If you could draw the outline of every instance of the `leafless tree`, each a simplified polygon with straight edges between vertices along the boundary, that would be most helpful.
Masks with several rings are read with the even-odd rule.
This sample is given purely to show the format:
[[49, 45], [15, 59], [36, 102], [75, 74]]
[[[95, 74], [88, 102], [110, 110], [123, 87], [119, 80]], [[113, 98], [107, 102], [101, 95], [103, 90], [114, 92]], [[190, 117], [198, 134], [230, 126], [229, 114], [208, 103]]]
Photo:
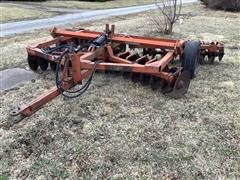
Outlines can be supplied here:
[[182, 6], [182, 0], [162, 0], [161, 3], [157, 3], [156, 6], [158, 7], [158, 11], [156, 15], [155, 13], [153, 18], [152, 16], [152, 20], [154, 25], [158, 30], [160, 32], [166, 34], [171, 34], [172, 32], [174, 23], [179, 19], [180, 14]]

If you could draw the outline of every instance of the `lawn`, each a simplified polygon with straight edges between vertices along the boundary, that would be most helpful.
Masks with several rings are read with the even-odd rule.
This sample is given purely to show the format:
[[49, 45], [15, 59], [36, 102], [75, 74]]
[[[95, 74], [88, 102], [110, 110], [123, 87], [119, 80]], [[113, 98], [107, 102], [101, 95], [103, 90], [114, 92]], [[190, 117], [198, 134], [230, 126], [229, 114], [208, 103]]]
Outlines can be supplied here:
[[35, 2], [25, 2], [17, 1], [19, 2], [1, 3], [0, 6], [0, 15], [1, 23], [3, 23], [15, 21], [27, 20], [51, 17], [55, 15], [66, 13], [65, 10], [69, 13], [69, 9], [86, 9], [91, 10], [98, 9], [115, 8], [133, 6], [149, 4], [154, 3], [157, 1], [155, 0], [135, 0], [131, 1], [115, 0], [113, 1], [101, 2], [97, 2], [75, 1], [57, 1]]
[[[216, 61], [214, 65], [204, 65], [200, 67], [198, 76], [192, 80], [189, 91], [185, 98], [174, 100], [156, 91], [152, 91], [150, 87], [135, 83], [125, 79], [118, 75], [96, 74], [89, 90], [83, 96], [69, 101], [61, 96], [55, 99], [29, 118], [9, 128], [0, 127], [0, 141], [0, 178], [21, 179], [49, 179], [60, 178], [79, 179], [170, 179], [211, 179], [215, 178], [236, 179], [240, 178], [240, 104], [240, 47], [239, 40], [240, 14], [209, 10], [198, 4], [184, 6], [182, 13], [182, 23], [176, 23], [172, 37], [186, 39], [200, 39], [208, 41], [221, 40], [225, 45], [225, 56], [222, 62]], [[50, 70], [45, 73], [39, 75], [35, 82], [29, 82], [17, 88], [11, 90], [0, 92], [1, 110], [2, 116], [0, 124], [10, 119], [9, 114], [10, 110], [23, 102], [27, 102], [38, 95], [46, 89], [54, 85], [54, 75]], [[47, 29], [31, 33], [8, 38], [3, 38], [1, 43], [2, 61], [0, 68], [4, 69], [17, 66], [23, 67], [28, 66], [25, 59], [26, 55], [24, 47], [29, 44], [41, 41], [48, 37]], [[116, 24], [116, 32], [139, 35], [158, 36], [150, 19], [157, 11], [152, 11], [134, 15], [119, 17], [83, 24], [75, 24], [81, 26], [95, 30], [102, 30], [105, 23], [110, 22]]]
[[141, 5], [155, 3], [160, 1], [158, 0], [131, 0], [127, 1], [121, 0], [115, 0], [103, 2], [95, 2], [77, 1], [67, 1], [67, 4], [66, 1], [59, 1], [51, 0], [53, 1], [48, 1], [39, 3], [35, 3], [34, 4], [38, 4], [43, 6], [46, 7], [50, 7], [65, 8], [84, 9], [98, 9], [115, 8], [124, 7]]
[[13, 6], [0, 4], [0, 17], [1, 23], [11, 22], [13, 21], [28, 20], [32, 19], [45, 18], [50, 17], [56, 14], [39, 10], [34, 9], [30, 9], [16, 6]]

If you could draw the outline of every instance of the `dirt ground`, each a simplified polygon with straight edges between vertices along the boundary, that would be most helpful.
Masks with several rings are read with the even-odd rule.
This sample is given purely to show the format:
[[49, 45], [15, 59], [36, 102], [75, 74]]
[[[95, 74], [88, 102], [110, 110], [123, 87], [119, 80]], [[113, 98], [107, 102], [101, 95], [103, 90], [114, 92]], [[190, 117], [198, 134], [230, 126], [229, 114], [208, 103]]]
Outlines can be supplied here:
[[[158, 91], [152, 91], [150, 87], [131, 82], [117, 75], [96, 74], [89, 90], [80, 98], [69, 100], [59, 96], [32, 116], [9, 128], [0, 127], [0, 179], [91, 179], [210, 179], [214, 178], [233, 179], [240, 178], [240, 64], [239, 38], [240, 14], [208, 10], [196, 3], [183, 8], [182, 18], [183, 22], [176, 24], [172, 37], [187, 39], [218, 40], [226, 44], [225, 58], [220, 62], [216, 61], [214, 65], [204, 65], [200, 67], [198, 76], [192, 80], [189, 91], [185, 98], [175, 100], [163, 95]], [[9, 120], [9, 110], [35, 97], [46, 89], [54, 85], [54, 75], [50, 70], [41, 75], [35, 82], [30, 82], [20, 87], [0, 93], [1, 109], [1, 123]], [[17, 66], [23, 67], [27, 66], [25, 46], [31, 43], [36, 43], [48, 37], [47, 29], [23, 35], [7, 38], [3, 38], [1, 42], [1, 50], [2, 58], [0, 68], [4, 69]], [[85, 27], [102, 31], [106, 22], [114, 23], [118, 32], [130, 34], [158, 36], [149, 18], [157, 11], [128, 16], [103, 20], [99, 22], [84, 24]]]

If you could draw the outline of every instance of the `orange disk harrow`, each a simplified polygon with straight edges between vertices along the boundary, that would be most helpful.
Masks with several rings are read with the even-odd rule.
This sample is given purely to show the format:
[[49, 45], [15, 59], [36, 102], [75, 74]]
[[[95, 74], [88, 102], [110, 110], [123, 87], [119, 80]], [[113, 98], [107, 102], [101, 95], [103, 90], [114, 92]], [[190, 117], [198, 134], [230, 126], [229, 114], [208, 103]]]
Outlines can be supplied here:
[[[45, 104], [61, 94], [66, 97], [71, 98], [78, 97], [86, 91], [90, 85], [95, 71], [104, 72], [110, 72], [115, 71], [120, 72], [125, 77], [129, 77], [135, 82], [139, 82], [145, 85], [149, 84], [154, 89], [161, 89], [161, 91], [175, 98], [181, 97], [187, 92], [191, 78], [196, 77], [197, 66], [204, 63], [205, 56], [207, 56], [210, 64], [212, 64], [217, 56], [221, 60], [224, 55], [224, 49], [223, 44], [216, 42], [208, 43], [197, 41], [187, 41], [171, 39], [153, 38], [119, 34], [115, 34], [113, 25], [110, 27], [107, 23], [106, 28], [103, 32], [98, 32], [81, 29], [59, 29], [55, 28], [51, 31], [52, 39], [48, 41], [32, 46], [27, 46], [28, 59], [28, 63], [31, 70], [36, 71], [40, 68], [43, 72], [50, 67], [55, 73], [56, 85], [41, 95], [31, 102], [23, 105], [12, 111], [11, 115], [17, 117], [17, 121], [29, 116], [35, 112]], [[75, 85], [83, 84], [80, 88], [76, 89]], [[82, 83], [85, 78], [87, 80]]]

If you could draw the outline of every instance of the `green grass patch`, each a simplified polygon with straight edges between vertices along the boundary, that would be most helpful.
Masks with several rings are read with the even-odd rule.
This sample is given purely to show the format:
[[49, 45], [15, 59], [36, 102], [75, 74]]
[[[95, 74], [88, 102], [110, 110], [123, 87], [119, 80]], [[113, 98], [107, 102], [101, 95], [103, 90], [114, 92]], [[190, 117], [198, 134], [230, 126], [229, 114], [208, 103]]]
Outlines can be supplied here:
[[10, 178], [8, 177], [10, 176], [6, 175], [2, 174], [4, 175], [0, 175], [0, 180], [8, 180]]

